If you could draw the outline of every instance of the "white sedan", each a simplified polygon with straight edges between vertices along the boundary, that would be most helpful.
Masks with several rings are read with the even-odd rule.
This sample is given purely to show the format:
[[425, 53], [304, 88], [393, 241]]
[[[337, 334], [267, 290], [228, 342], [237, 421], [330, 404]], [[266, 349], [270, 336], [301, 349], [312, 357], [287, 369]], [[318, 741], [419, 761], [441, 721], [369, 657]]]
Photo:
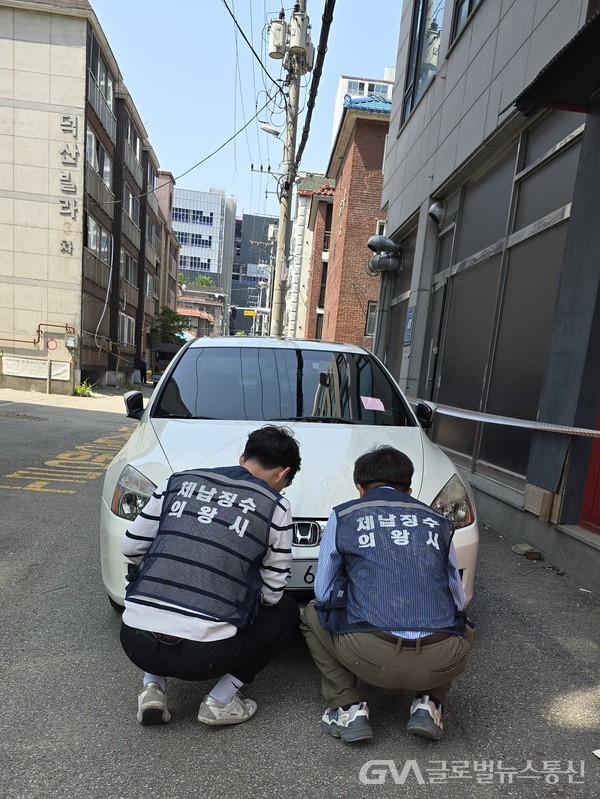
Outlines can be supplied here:
[[292, 590], [311, 589], [315, 576], [321, 532], [333, 507], [358, 496], [352, 478], [355, 459], [376, 445], [388, 444], [406, 453], [414, 464], [413, 495], [453, 521], [456, 529], [454, 540], [458, 563], [468, 601], [472, 596], [479, 539], [478, 527], [471, 488], [462, 481], [450, 459], [426, 436], [423, 427], [429, 426], [432, 410], [424, 403], [417, 408], [418, 419], [390, 374], [374, 355], [361, 347], [330, 342], [243, 337], [197, 338], [181, 348], [165, 372], [144, 410], [141, 392], [130, 392], [125, 398], [128, 415], [141, 421], [131, 438], [109, 466], [105, 477], [101, 514], [101, 548], [102, 578], [112, 605], [123, 606], [128, 562], [120, 553], [120, 542], [127, 528], [158, 485], [174, 472], [199, 467], [230, 466], [237, 463], [250, 431], [268, 422], [287, 425], [294, 433], [300, 445], [303, 466], [285, 493], [291, 504], [295, 524], [292, 568], [288, 587]]

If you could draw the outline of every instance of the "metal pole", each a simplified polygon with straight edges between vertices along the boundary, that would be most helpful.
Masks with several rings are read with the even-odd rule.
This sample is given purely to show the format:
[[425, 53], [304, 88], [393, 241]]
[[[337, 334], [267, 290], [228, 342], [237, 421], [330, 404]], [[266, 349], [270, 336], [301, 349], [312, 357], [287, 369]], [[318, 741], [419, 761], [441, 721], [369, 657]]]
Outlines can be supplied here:
[[[286, 288], [284, 276], [284, 265], [288, 262], [291, 230], [290, 221], [292, 194], [295, 176], [294, 171], [300, 83], [301, 74], [298, 68], [298, 56], [288, 51], [288, 73], [289, 91], [286, 121], [286, 138], [284, 143], [283, 172], [280, 196], [280, 208], [276, 258], [273, 279], [272, 308], [270, 323], [270, 335], [280, 337], [283, 333]], [[306, 0], [300, 0], [296, 5], [299, 12], [305, 13]]]

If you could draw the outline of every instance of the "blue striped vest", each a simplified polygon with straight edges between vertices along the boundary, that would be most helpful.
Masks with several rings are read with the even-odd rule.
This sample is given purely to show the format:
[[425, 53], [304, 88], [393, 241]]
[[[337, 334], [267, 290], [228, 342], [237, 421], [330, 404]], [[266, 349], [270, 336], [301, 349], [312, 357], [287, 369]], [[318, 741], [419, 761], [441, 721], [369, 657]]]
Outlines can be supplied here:
[[233, 624], [239, 628], [247, 626], [258, 611], [262, 581], [259, 570], [268, 547], [271, 521], [280, 496], [263, 481], [251, 475], [245, 468], [238, 466], [176, 473], [169, 480], [164, 497], [158, 532], [143, 559], [137, 577], [128, 587], [126, 597], [128, 601], [159, 607], [175, 604], [181, 613]]
[[446, 519], [421, 502], [401, 492], [386, 488], [371, 490], [364, 498], [348, 502], [335, 508], [337, 524], [336, 547], [343, 560], [344, 572], [335, 586], [329, 603], [324, 603], [321, 614], [322, 624], [336, 633], [382, 631], [464, 632], [464, 614], [458, 611], [448, 583], [448, 560], [453, 531]]

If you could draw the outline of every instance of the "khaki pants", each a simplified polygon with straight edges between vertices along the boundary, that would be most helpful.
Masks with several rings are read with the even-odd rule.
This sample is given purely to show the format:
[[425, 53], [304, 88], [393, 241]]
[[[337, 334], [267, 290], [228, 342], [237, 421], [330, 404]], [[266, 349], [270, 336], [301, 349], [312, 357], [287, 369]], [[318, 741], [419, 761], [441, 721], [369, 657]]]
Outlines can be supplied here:
[[405, 646], [401, 637], [395, 644], [370, 633], [333, 634], [321, 627], [313, 601], [306, 606], [301, 624], [301, 629], [316, 665], [321, 673], [321, 684], [323, 696], [332, 709], [365, 700], [358, 688], [358, 679], [380, 688], [413, 691], [420, 694], [430, 694], [443, 704], [451, 682], [465, 670], [468, 664], [473, 640], [473, 630], [468, 627], [464, 637], [456, 635], [441, 641], [425, 645]]

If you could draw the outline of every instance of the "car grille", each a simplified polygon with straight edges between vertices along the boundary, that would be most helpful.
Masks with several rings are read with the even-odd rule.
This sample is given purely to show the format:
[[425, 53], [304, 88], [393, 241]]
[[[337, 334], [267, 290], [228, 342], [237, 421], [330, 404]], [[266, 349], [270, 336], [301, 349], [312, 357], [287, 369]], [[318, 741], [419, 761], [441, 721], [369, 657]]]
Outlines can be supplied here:
[[296, 546], [304, 546], [309, 547], [318, 545], [321, 539], [322, 531], [322, 526], [318, 522], [312, 521], [294, 521], [293, 538], [293, 544]]

